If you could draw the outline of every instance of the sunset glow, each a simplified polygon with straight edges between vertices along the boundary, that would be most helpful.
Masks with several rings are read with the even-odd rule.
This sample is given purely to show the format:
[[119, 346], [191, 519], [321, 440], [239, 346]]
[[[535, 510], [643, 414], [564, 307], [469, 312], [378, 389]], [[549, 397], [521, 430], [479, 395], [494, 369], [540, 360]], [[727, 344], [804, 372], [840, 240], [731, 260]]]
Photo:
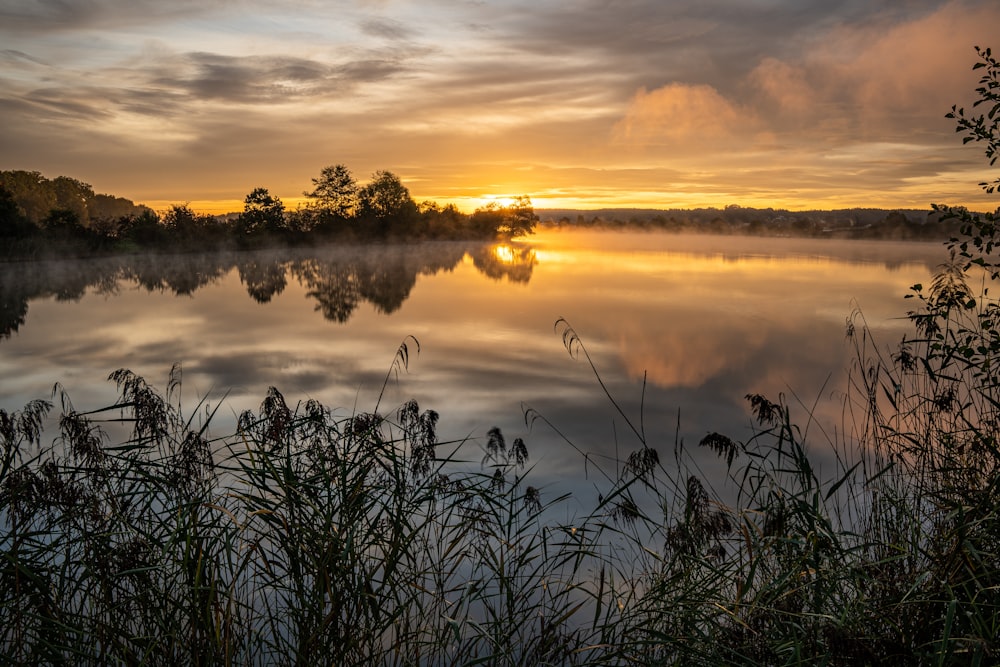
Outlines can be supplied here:
[[979, 146], [962, 146], [945, 115], [953, 104], [971, 106], [977, 79], [974, 45], [989, 46], [1000, 32], [1000, 4], [983, 0], [803, 5], [792, 0], [764, 3], [638, 0], [622, 3], [536, 1], [531, 3], [353, 2], [330, 5], [297, 2], [228, 4], [125, 2], [97, 3], [8, 3], [0, 8], [0, 99], [5, 121], [0, 137], [0, 169], [38, 170], [47, 176], [67, 175], [160, 210], [182, 203], [207, 214], [238, 210], [253, 187], [266, 187], [294, 210], [322, 167], [343, 162], [363, 182], [383, 168], [399, 175], [415, 199], [455, 205], [464, 212], [526, 193], [537, 208], [754, 206], [796, 209], [845, 207], [926, 208], [934, 201], [992, 210], [996, 204], [976, 186], [989, 176]]

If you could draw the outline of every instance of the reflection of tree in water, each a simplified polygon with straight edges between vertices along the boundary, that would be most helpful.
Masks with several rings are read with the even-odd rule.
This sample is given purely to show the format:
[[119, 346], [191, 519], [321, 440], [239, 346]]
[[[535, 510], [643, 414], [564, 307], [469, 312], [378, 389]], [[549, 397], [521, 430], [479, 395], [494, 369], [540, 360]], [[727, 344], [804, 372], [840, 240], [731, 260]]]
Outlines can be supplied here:
[[268, 253], [209, 254], [128, 256], [77, 261], [0, 263], [0, 340], [24, 327], [30, 302], [37, 299], [78, 300], [90, 291], [110, 296], [118, 294], [121, 284], [134, 284], [147, 291], [190, 295], [202, 287], [217, 282], [235, 267], [250, 297], [262, 305], [285, 289], [290, 275], [301, 283], [325, 319], [346, 323], [362, 301], [371, 303], [377, 312], [388, 314], [397, 311], [407, 299], [419, 275], [433, 275], [441, 271], [453, 271], [468, 253], [477, 269], [493, 279], [506, 279], [526, 284], [537, 261], [533, 250], [526, 247], [468, 245], [461, 243], [428, 243], [290, 250]]
[[365, 271], [361, 275], [359, 285], [362, 297], [374, 305], [377, 311], [385, 314], [389, 314], [399, 309], [408, 297], [410, 292], [416, 281], [417, 272], [410, 272], [409, 267], [398, 264], [370, 267], [360, 267]]
[[196, 289], [216, 281], [230, 269], [233, 262], [220, 256], [187, 255], [182, 257], [136, 256], [64, 261], [24, 262], [13, 264], [0, 264], [0, 338], [7, 338], [25, 324], [30, 301], [52, 297], [59, 301], [78, 301], [90, 291], [107, 296], [118, 295], [121, 281], [132, 281], [148, 291], [170, 291], [176, 294], [192, 294]]
[[346, 322], [358, 305], [359, 297], [355, 276], [349, 267], [315, 259], [305, 259], [290, 265], [289, 270], [307, 289], [307, 296], [318, 301], [315, 310], [320, 311], [325, 319], [341, 323]]
[[123, 268], [121, 278], [135, 280], [139, 285], [149, 291], [171, 291], [177, 295], [191, 295], [198, 289], [218, 281], [230, 270], [234, 262], [231, 256], [190, 254], [166, 257], [150, 256], [132, 258]]
[[241, 283], [245, 285], [248, 293], [256, 302], [261, 304], [268, 303], [275, 294], [280, 294], [287, 285], [286, 268], [282, 262], [275, 260], [254, 259], [240, 262], [237, 267]]
[[452, 270], [465, 255], [466, 247], [456, 244], [434, 244], [427, 246], [388, 246], [360, 247], [330, 253], [292, 263], [289, 270], [307, 289], [307, 295], [317, 301], [316, 310], [321, 311], [326, 319], [342, 323], [347, 321], [362, 301], [370, 302], [378, 312], [388, 314], [397, 311], [408, 297], [418, 275], [435, 273], [441, 270]]
[[58, 301], [77, 301], [85, 295], [89, 287], [102, 294], [113, 294], [117, 286], [118, 264], [112, 261], [97, 260], [88, 262], [23, 262], [12, 264], [0, 264], [0, 338], [8, 338], [25, 323], [30, 301], [45, 298], [53, 298]]
[[28, 310], [28, 299], [22, 294], [18, 293], [17, 289], [20, 285], [11, 281], [10, 276], [4, 275], [0, 279], [0, 338], [9, 338], [12, 333], [18, 331], [19, 327], [25, 323]]
[[[417, 275], [427, 266], [427, 259], [434, 253], [420, 253], [408, 254], [406, 246], [383, 246], [360, 262], [358, 268], [360, 292], [363, 298], [373, 304], [378, 312], [388, 314], [396, 311], [402, 306], [416, 282]], [[465, 254], [463, 249], [457, 256], [452, 255], [450, 265], [455, 266]], [[435, 258], [440, 262], [442, 258]]]
[[501, 280], [505, 278], [515, 283], [528, 283], [532, 275], [533, 269], [537, 263], [537, 259], [534, 249], [529, 246], [521, 245], [498, 244], [481, 247], [471, 254], [475, 267], [485, 275], [494, 280]]

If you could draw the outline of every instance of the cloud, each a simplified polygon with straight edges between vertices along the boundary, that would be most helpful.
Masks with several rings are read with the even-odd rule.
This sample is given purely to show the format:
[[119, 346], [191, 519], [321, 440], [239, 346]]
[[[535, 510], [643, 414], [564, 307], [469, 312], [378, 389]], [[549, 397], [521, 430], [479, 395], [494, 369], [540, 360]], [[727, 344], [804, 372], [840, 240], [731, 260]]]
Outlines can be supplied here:
[[191, 53], [182, 56], [171, 70], [180, 70], [173, 74], [165, 74], [150, 80], [149, 85], [180, 91], [198, 100], [223, 100], [233, 102], [284, 102], [290, 97], [320, 92], [324, 93], [336, 85], [334, 71], [331, 67], [308, 60], [283, 57], [247, 57], [239, 58], [210, 53]]
[[45, 67], [47, 63], [28, 54], [22, 51], [11, 49], [0, 50], [0, 61], [8, 65], [15, 65], [22, 64], [17, 61], [25, 62]]
[[40, 89], [28, 93], [24, 98], [27, 103], [33, 107], [33, 112], [45, 114], [53, 119], [61, 119], [71, 118], [79, 120], [98, 120], [110, 118], [112, 115], [98, 95], [85, 89], [78, 90], [76, 95], [66, 95], [66, 90], [52, 89]]
[[748, 76], [748, 84], [764, 101], [764, 109], [772, 116], [778, 116], [784, 119], [804, 118], [811, 114], [816, 100], [816, 91], [809, 82], [805, 68], [792, 65], [772, 57], [766, 57]]
[[[817, 25], [808, 38], [789, 38], [785, 48], [754, 60], [739, 77], [677, 80], [652, 89], [639, 87], [610, 133], [613, 141], [632, 148], [632, 161], [651, 166], [658, 160], [685, 160], [690, 171], [700, 173], [703, 194], [720, 187], [736, 201], [759, 204], [768, 197], [798, 197], [833, 207], [854, 204], [865, 191], [873, 206], [924, 206], [955, 194], [951, 186], [939, 196], [932, 188], [975, 166], [974, 156], [960, 151], [944, 115], [953, 103], [968, 99], [978, 77], [970, 68], [975, 59], [972, 44], [989, 44], [988, 26], [1000, 25], [1000, 6], [982, 3], [950, 2], [935, 8], [921, 7], [913, 13], [887, 12]], [[690, 191], [693, 184], [673, 183], [678, 190]]]
[[751, 111], [727, 99], [714, 88], [704, 84], [693, 85], [673, 83], [651, 91], [642, 88], [633, 97], [623, 118], [614, 128], [615, 137], [626, 143], [684, 145], [697, 145], [712, 144], [730, 141], [733, 137], [753, 130], [757, 122]]
[[[968, 96], [977, 77], [970, 69], [975, 57], [972, 45], [988, 43], [1000, 22], [1000, 5], [973, 7], [954, 2], [933, 13], [880, 34], [874, 34], [862, 29], [857, 33], [866, 43], [850, 56], [831, 46], [819, 54], [821, 59], [815, 67], [825, 74], [832, 94], [845, 100], [858, 110], [864, 125], [880, 133], [898, 129], [916, 122], [921, 130], [932, 130], [922, 118], [940, 119], [952, 103]], [[933, 107], [933, 115], [926, 113]]]
[[[424, 177], [418, 196], [470, 187], [572, 190], [565, 180], [574, 168], [603, 175], [611, 185], [585, 184], [599, 201], [631, 191], [646, 204], [671, 196], [770, 196], [777, 190], [818, 192], [824, 184], [857, 193], [873, 182], [893, 193], [905, 188], [905, 164], [873, 146], [921, 146], [925, 150], [900, 152], [921, 177], [959, 165], [943, 113], [972, 90], [972, 43], [1000, 21], [995, 3], [922, 0], [894, 3], [763, 0], [749, 4], [720, 0], [582, 0], [570, 6], [548, 0], [516, 0], [510, 3], [414, 1], [266, 4], [252, 0], [199, 4], [82, 0], [78, 2], [16, 2], [0, 7], [0, 105], [5, 109], [4, 168], [33, 168], [95, 179], [121, 165], [120, 183], [135, 183], [137, 163], [173, 191], [153, 197], [207, 198], [208, 185], [234, 200], [262, 178], [278, 194], [298, 194], [321, 165], [344, 160], [361, 173], [384, 167]], [[536, 179], [560, 173], [556, 183], [521, 178], [529, 165]], [[863, 156], [865, 163], [848, 167], [845, 155]], [[110, 182], [105, 189], [137, 197]], [[430, 174], [443, 174], [455, 182], [432, 181]], [[682, 175], [654, 182], [666, 170]], [[84, 157], [100, 152], [100, 166]], [[473, 173], [486, 179], [470, 186]]]
[[394, 20], [383, 17], [362, 20], [359, 25], [361, 32], [369, 36], [394, 41], [407, 39], [412, 36], [413, 31], [401, 21]]
[[217, 11], [220, 5], [231, 5], [231, 2], [217, 3], [206, 3], [195, 0], [174, 0], [165, 3], [154, 0], [40, 0], [27, 2], [16, 0], [0, 5], [0, 23], [9, 29], [37, 33], [78, 30], [82, 27], [97, 26], [105, 28], [148, 23], [166, 19], [188, 18]]
[[[623, 135], [634, 139], [681, 138], [687, 131], [737, 134], [764, 127], [778, 135], [809, 128], [831, 140], [833, 132], [841, 132], [840, 141], [856, 141], [861, 133], [886, 139], [886, 133], [912, 135], [914, 129], [936, 133], [938, 121], [953, 100], [965, 95], [973, 78], [969, 70], [974, 57], [971, 40], [989, 38], [987, 26], [1000, 24], [1000, 7], [951, 2], [932, 12], [893, 22], [886, 19], [856, 23], [842, 22], [814, 38], [806, 47], [787, 54], [763, 56], [739, 79], [722, 88], [720, 84], [672, 82], [651, 91], [642, 88], [635, 94], [618, 128]], [[928, 114], [931, 104], [942, 112]]]
[[968, 96], [977, 77], [970, 68], [975, 58], [972, 46], [992, 38], [990, 26], [1000, 25], [1000, 6], [950, 2], [936, 11], [882, 30], [860, 25], [842, 26], [835, 30], [802, 60], [798, 70], [812, 81], [815, 94], [812, 112], [818, 114], [835, 112], [849, 117], [855, 131], [885, 138], [912, 136], [916, 132], [938, 136], [944, 114], [954, 102]]

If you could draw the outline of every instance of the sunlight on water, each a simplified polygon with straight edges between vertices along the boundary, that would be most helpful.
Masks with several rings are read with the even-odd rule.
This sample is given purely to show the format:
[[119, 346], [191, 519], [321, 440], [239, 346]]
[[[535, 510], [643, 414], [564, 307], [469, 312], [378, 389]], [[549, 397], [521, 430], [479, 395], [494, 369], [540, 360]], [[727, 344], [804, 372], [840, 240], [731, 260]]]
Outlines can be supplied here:
[[505, 263], [512, 263], [514, 260], [514, 250], [508, 245], [502, 244], [494, 247], [493, 251], [498, 261]]

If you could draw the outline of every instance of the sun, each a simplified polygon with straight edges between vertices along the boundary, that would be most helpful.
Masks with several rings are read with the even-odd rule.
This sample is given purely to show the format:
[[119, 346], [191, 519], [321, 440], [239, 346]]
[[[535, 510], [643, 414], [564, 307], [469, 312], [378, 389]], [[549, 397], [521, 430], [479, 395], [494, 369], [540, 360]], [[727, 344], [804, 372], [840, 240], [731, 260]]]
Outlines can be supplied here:
[[474, 200], [477, 203], [476, 208], [484, 208], [488, 206], [494, 206], [504, 208], [511, 206], [515, 201], [515, 196], [511, 195], [485, 195]]

